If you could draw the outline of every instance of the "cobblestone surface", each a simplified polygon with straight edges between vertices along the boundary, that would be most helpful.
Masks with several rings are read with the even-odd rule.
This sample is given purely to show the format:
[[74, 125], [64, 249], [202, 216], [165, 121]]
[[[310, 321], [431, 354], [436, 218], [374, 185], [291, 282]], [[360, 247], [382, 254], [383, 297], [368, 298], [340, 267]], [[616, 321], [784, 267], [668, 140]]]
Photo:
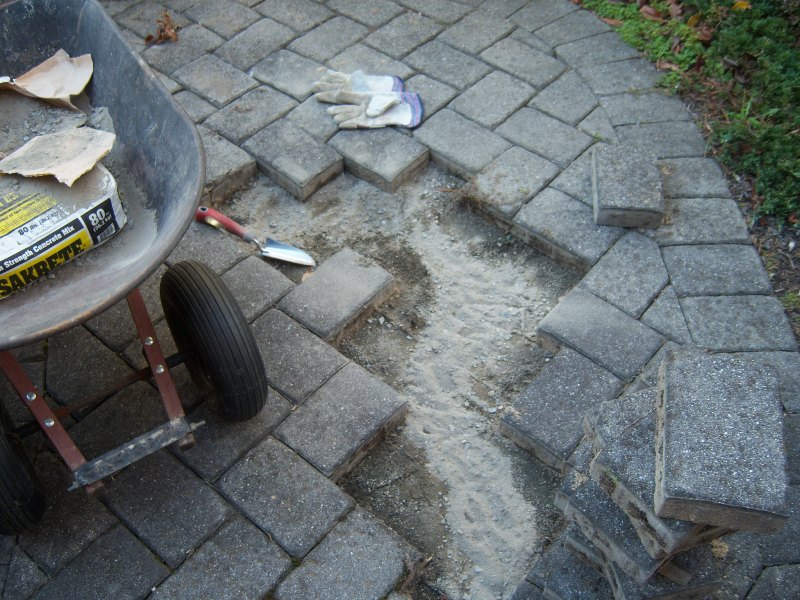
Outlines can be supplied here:
[[[423, 100], [426, 121], [406, 139], [429, 151], [433, 160], [481, 189], [483, 213], [522, 239], [587, 273], [580, 289], [568, 294], [543, 323], [539, 334], [567, 345], [515, 403], [516, 416], [504, 418], [501, 429], [550, 465], [565, 469], [578, 442], [587, 398], [559, 405], [560, 425], [579, 424], [555, 442], [536, 420], [542, 404], [531, 391], [560, 386], [556, 366], [569, 359], [586, 362], [587, 386], [611, 398], [623, 391], [623, 380], [642, 386], [663, 342], [690, 344], [777, 368], [788, 427], [796, 427], [800, 405], [797, 346], [779, 302], [771, 295], [727, 182], [682, 103], [654, 88], [661, 74], [598, 19], [568, 0], [373, 0], [369, 2], [292, 0], [164, 0], [101, 0], [136, 50], [200, 126], [208, 164], [204, 202], [219, 203], [247, 183], [258, 165], [296, 197], [306, 199], [351, 162], [358, 177], [378, 173], [393, 190], [421, 167], [416, 159], [374, 158], [362, 147], [341, 142], [372, 134], [359, 131], [340, 137], [330, 116], [309, 97], [311, 85], [325, 68], [395, 70]], [[359, 368], [275, 306], [294, 283], [248, 259], [245, 244], [193, 225], [167, 262], [200, 256], [233, 287], [257, 338], [272, 386], [266, 412], [248, 424], [223, 424], [196, 393], [185, 398], [208, 428], [198, 430], [199, 447], [185, 454], [165, 451], [130, 468], [110, 483], [107, 503], [71, 494], [62, 501], [66, 478], [58, 460], [46, 450], [36, 458], [53, 500], [45, 515], [47, 538], [40, 531], [5, 540], [5, 596], [48, 598], [133, 598], [224, 597], [310, 598], [320, 595], [381, 600], [396, 586], [413, 551], [331, 482], [372, 443], [377, 423], [394, 423], [400, 406], [388, 401], [361, 428], [345, 431], [342, 449], [323, 436], [310, 446], [335, 383]], [[593, 223], [590, 155], [598, 139], [616, 145], [640, 144], [655, 154], [666, 200], [664, 224], [654, 230], [630, 232]], [[141, 366], [140, 346], [127, 332], [125, 312], [118, 308], [50, 341], [36, 376], [58, 400]], [[794, 597], [796, 564], [797, 492], [792, 486], [786, 535], [762, 540], [766, 558], [752, 537], [726, 537], [735, 574], [726, 576], [723, 597], [744, 597], [757, 577], [751, 597]], [[98, 453], [153, 425], [144, 412], [158, 414], [154, 392], [144, 382], [118, 395], [119, 411], [98, 409], [73, 428], [78, 444]], [[564, 546], [556, 541], [513, 597], [609, 597], [606, 579], [563, 558]], [[144, 45], [143, 40], [167, 7], [182, 29], [178, 44]], [[796, 478], [797, 435], [787, 437], [790, 469]], [[357, 379], [360, 393], [385, 387], [380, 381]], [[65, 368], [81, 347], [82, 373]], [[146, 300], [160, 319], [152, 282]], [[258, 295], [262, 281], [269, 281], [273, 295]], [[371, 132], [396, 139], [408, 132]], [[724, 259], [718, 273], [707, 258]], [[251, 568], [255, 555], [265, 568]]]

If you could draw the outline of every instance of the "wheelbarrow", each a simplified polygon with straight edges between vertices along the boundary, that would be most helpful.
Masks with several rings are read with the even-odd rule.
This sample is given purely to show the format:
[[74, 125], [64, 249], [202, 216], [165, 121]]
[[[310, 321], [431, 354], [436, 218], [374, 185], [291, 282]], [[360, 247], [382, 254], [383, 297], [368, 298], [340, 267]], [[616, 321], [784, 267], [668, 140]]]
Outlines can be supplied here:
[[[40, 429], [73, 474], [72, 487], [95, 493], [102, 488], [102, 479], [173, 442], [186, 449], [194, 444], [193, 426], [186, 417], [169, 369], [184, 361], [195, 383], [214, 394], [223, 417], [240, 421], [254, 416], [263, 408], [268, 393], [265, 369], [253, 335], [235, 301], [218, 276], [201, 263], [190, 261], [174, 264], [162, 277], [160, 290], [164, 312], [179, 353], [165, 358], [138, 287], [163, 262], [191, 224], [201, 195], [205, 176], [205, 157], [196, 129], [156, 78], [129, 47], [96, 0], [8, 0], [0, 4], [0, 73], [21, 74], [63, 48], [72, 56], [91, 53], [95, 72], [86, 92], [93, 107], [107, 107], [116, 128], [115, 164], [121, 165], [115, 175], [129, 222], [113, 239], [90, 251], [91, 261], [74, 261], [57, 268], [55, 280], [41, 282], [0, 301], [0, 367], [33, 417], [26, 430]], [[52, 410], [10, 351], [73, 328], [107, 309], [126, 297], [148, 366], [108, 390]], [[87, 461], [59, 420], [74, 412], [95, 406], [124, 387], [139, 380], [152, 380], [160, 393], [167, 420], [162, 425], [101, 456]], [[20, 436], [27, 426], [14, 429], [4, 408], [0, 412], [0, 533], [19, 533], [34, 526], [45, 510], [43, 488], [26, 455]]]

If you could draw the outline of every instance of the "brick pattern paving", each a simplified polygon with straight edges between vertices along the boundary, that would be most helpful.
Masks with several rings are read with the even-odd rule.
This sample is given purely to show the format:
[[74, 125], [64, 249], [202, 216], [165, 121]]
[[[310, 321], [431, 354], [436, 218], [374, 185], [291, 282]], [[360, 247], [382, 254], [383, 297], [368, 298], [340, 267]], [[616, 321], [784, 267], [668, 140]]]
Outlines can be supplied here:
[[[391, 192], [431, 161], [472, 181], [472, 207], [548, 254], [585, 272], [585, 278], [541, 324], [536, 335], [558, 356], [522, 394], [500, 428], [551, 466], [567, 470], [581, 450], [583, 413], [617, 396], [650, 387], [666, 349], [683, 344], [698, 346], [773, 367], [780, 377], [790, 472], [787, 526], [760, 544], [731, 538], [728, 556], [739, 566], [733, 598], [758, 578], [752, 594], [797, 580], [799, 514], [797, 416], [800, 411], [800, 357], [787, 320], [750, 245], [747, 230], [717, 163], [705, 156], [705, 142], [681, 102], [655, 89], [660, 74], [596, 18], [567, 0], [372, 0], [368, 2], [293, 0], [101, 0], [128, 40], [198, 125], [208, 160], [204, 202], [218, 203], [247, 183], [258, 167], [302, 201], [344, 169]], [[200, 402], [196, 415], [207, 422], [196, 449], [184, 454], [165, 451], [124, 472], [114, 486], [137, 493], [112, 492], [105, 502], [63, 493], [63, 472], [48, 452], [38, 455], [54, 498], [40, 533], [2, 540], [5, 595], [17, 597], [143, 597], [155, 588], [154, 597], [310, 597], [324, 589], [327, 597], [384, 598], [402, 574], [402, 560], [414, 552], [331, 483], [366, 449], [380, 429], [401, 419], [404, 407], [387, 387], [349, 362], [321, 338], [334, 338], [375, 297], [385, 294], [386, 280], [378, 277], [365, 298], [346, 298], [338, 315], [309, 314], [291, 299], [304, 293], [237, 243], [193, 225], [170, 259], [176, 261], [200, 255], [231, 283], [264, 353], [272, 390], [265, 414], [248, 424], [224, 424]], [[323, 68], [357, 68], [403, 75], [409, 90], [420, 93], [426, 111], [422, 125], [412, 132], [373, 131], [379, 150], [356, 132], [338, 133], [329, 116], [308, 94]], [[605, 144], [641, 147], [656, 159], [667, 215], [658, 228], [634, 232], [596, 224], [592, 211], [592, 151]], [[69, 396], [78, 384], [59, 368], [63, 348], [86, 348], [86, 368], [97, 369], [98, 379], [142, 364], [138, 345], [129, 334], [124, 310], [116, 308], [49, 343], [46, 365], [41, 349], [32, 349], [25, 364], [55, 396]], [[575, 562], [562, 544], [553, 544], [513, 597], [609, 597], [607, 580]], [[357, 385], [365, 413], [312, 440], [303, 431], [335, 420], [330, 396]], [[141, 42], [167, 7], [182, 28], [179, 43], [147, 47]], [[126, 412], [91, 415], [102, 427], [122, 435], [141, 423]], [[163, 269], [143, 287], [149, 308], [160, 318], [155, 282]], [[167, 517], [185, 523], [180, 536], [170, 536], [158, 525]], [[625, 573], [596, 564], [630, 594]], [[91, 439], [90, 423], [74, 431], [97, 448], [110, 441]], [[273, 478], [275, 494], [252, 486], [254, 477]], [[587, 542], [574, 535], [566, 538], [578, 555]], [[170, 486], [181, 484], [180, 503], [169, 497]], [[572, 389], [586, 376], [589, 394]], [[188, 385], [183, 400], [196, 404]], [[559, 414], [558, 427], [544, 427]], [[189, 379], [177, 369], [178, 384]]]

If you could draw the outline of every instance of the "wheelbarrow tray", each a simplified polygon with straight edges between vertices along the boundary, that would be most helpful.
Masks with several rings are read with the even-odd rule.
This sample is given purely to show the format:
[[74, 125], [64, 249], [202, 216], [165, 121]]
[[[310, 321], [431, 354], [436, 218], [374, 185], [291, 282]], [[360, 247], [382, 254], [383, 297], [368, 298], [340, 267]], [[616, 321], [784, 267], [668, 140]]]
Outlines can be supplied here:
[[95, 70], [86, 92], [93, 107], [107, 107], [117, 134], [111, 169], [116, 181], [129, 223], [112, 239], [83, 257], [54, 270], [54, 280], [42, 281], [0, 301], [0, 350], [15, 348], [71, 328], [106, 310], [133, 290], [164, 261], [188, 228], [200, 199], [205, 177], [205, 157], [196, 129], [163, 86], [129, 46], [96, 0], [0, 0], [0, 74], [20, 75], [63, 48], [72, 56], [91, 53]]

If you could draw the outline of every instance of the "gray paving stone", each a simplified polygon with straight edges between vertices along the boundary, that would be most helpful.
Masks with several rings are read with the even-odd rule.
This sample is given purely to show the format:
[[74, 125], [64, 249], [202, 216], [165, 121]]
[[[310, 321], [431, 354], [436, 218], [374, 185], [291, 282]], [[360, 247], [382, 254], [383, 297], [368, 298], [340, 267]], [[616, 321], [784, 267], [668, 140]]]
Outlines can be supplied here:
[[281, 583], [276, 594], [277, 600], [304, 600], [313, 595], [315, 590], [325, 590], [325, 598], [332, 600], [369, 600], [386, 596], [403, 575], [405, 557], [413, 558], [415, 553], [405, 542], [373, 516], [361, 509], [356, 509], [343, 521], [309, 554], [308, 558]]
[[[127, 10], [115, 15], [115, 21], [126, 28], [136, 33], [139, 37], [144, 38], [149, 34], [155, 34], [156, 20], [161, 18], [166, 9], [162, 4], [148, 0], [148, 1], [132, 6]], [[185, 28], [192, 23], [184, 16], [170, 12], [170, 15], [176, 25]]]
[[281, 424], [274, 434], [307, 460], [325, 475], [336, 481], [352, 469], [387, 430], [396, 426], [405, 416], [407, 405], [394, 390], [356, 364], [350, 363], [339, 371]]
[[715, 244], [709, 245], [672, 246], [664, 247], [662, 252], [672, 285], [678, 297], [693, 296], [769, 294], [773, 291], [769, 278], [758, 254], [754, 247], [749, 245], [737, 245]]
[[269, 382], [284, 395], [295, 404], [300, 404], [335, 373], [348, 362], [345, 357], [283, 313], [277, 310], [271, 310], [254, 322], [253, 328], [265, 365]]
[[175, 98], [191, 119], [196, 123], [201, 122], [217, 110], [214, 106], [191, 91], [187, 90], [181, 90], [175, 94]]
[[553, 47], [610, 31], [612, 29], [593, 13], [586, 10], [576, 10], [543, 27], [536, 30], [536, 35]]
[[328, 6], [335, 11], [339, 13], [372, 28], [376, 28], [386, 23], [399, 14], [403, 12], [403, 8], [394, 2], [387, 0], [330, 0]]
[[480, 170], [512, 145], [489, 130], [481, 127], [450, 110], [446, 109], [438, 112], [414, 132], [414, 137], [430, 149], [432, 159], [446, 168], [464, 177], [468, 177]]
[[301, 37], [295, 40], [289, 45], [289, 49], [318, 62], [325, 62], [362, 38], [367, 34], [368, 29], [362, 25], [344, 17], [337, 16], [319, 25]]
[[717, 162], [711, 158], [680, 158], [678, 159], [663, 160], [659, 163], [665, 195], [672, 198], [723, 198], [730, 197], [730, 192], [727, 180]]
[[512, 219], [523, 205], [542, 189], [560, 171], [556, 165], [520, 147], [512, 147], [489, 164], [474, 178], [471, 193], [480, 209], [506, 220]]
[[554, 162], [564, 167], [568, 165], [583, 152], [594, 141], [589, 136], [533, 108], [523, 107], [497, 128], [496, 132], [513, 142]]
[[672, 341], [666, 341], [645, 366], [641, 370], [635, 379], [626, 386], [623, 396], [627, 396], [649, 388], [657, 387], [658, 383], [658, 374], [661, 364], [666, 357], [667, 353], [679, 349], [682, 345]]
[[[577, 67], [597, 66], [603, 64], [636, 58], [641, 55], [638, 51], [624, 42], [616, 32], [611, 31], [581, 39], [561, 45], [556, 48], [556, 55], [572, 66]], [[537, 32], [540, 36], [542, 32]]]
[[269, 18], [263, 18], [227, 41], [215, 51], [215, 55], [239, 69], [246, 70], [283, 46], [296, 36], [295, 32], [289, 28]]
[[563, 540], [559, 539], [549, 547], [528, 574], [529, 580], [534, 579], [533, 585], [544, 590], [543, 598], [553, 598], [559, 600], [598, 600], [612, 597], [612, 591], [606, 579], [584, 562], [580, 560], [564, 546]]
[[681, 552], [707, 541], [710, 535], [716, 537], [728, 531], [690, 522], [657, 517], [652, 500], [655, 489], [655, 455], [653, 449], [655, 434], [657, 389], [650, 388], [618, 400], [605, 402], [600, 406], [596, 418], [587, 413], [584, 423], [587, 436], [592, 438], [597, 454], [590, 468], [591, 476], [611, 499], [624, 511], [650, 558], [665, 558], [676, 552]]
[[319, 141], [324, 142], [331, 138], [338, 131], [338, 126], [332, 116], [326, 112], [330, 105], [319, 102], [314, 97], [309, 97], [286, 115], [286, 119], [291, 122], [300, 127]]
[[666, 286], [659, 296], [654, 301], [641, 317], [641, 321], [658, 332], [675, 341], [682, 344], [690, 344], [692, 340], [676, 293], [672, 286]]
[[226, 41], [223, 38], [199, 25], [191, 25], [180, 31], [180, 43], [168, 43], [151, 46], [142, 53], [142, 58], [152, 67], [170, 76], [178, 69], [213, 51]]
[[470, 11], [469, 7], [463, 5], [463, 4], [449, 0], [398, 0], [400, 4], [411, 10], [421, 13], [437, 22], [445, 24], [450, 24], [457, 21]]
[[429, 154], [427, 148], [412, 138], [391, 127], [372, 131], [341, 131], [330, 140], [329, 144], [344, 157], [346, 168], [357, 176], [390, 193], [395, 191], [404, 183], [411, 180], [415, 176], [427, 165]]
[[592, 206], [592, 189], [591, 166], [591, 148], [577, 158], [567, 167], [551, 182], [550, 186], [573, 197], [590, 207]]
[[97, 393], [109, 388], [131, 371], [123, 361], [84, 328], [77, 327], [49, 338], [47, 358], [46, 387], [49, 394], [62, 405]]
[[241, 4], [232, 0], [216, 0], [212, 3], [201, 3], [192, 5], [184, 14], [199, 24], [213, 31], [224, 38], [229, 39], [262, 18], [260, 14]]
[[34, 592], [45, 583], [47, 577], [31, 559], [17, 547], [13, 549], [4, 579], [3, 594], [4, 599], [28, 598]]
[[285, 49], [281, 49], [271, 54], [255, 65], [250, 72], [253, 77], [278, 89], [292, 96], [301, 102], [310, 95], [313, 84], [321, 77], [325, 70], [323, 66], [316, 62]]
[[619, 143], [619, 139], [605, 112], [601, 107], [597, 107], [578, 124], [578, 129], [584, 133], [592, 137], [594, 140], [611, 144], [615, 144]]
[[112, 511], [141, 539], [158, 553], [165, 562], [174, 568], [182, 562], [231, 515], [232, 509], [215, 491], [204, 483], [167, 452], [162, 450], [135, 463], [115, 476], [113, 484], [108, 486], [105, 499]]
[[630, 381], [659, 349], [662, 339], [656, 332], [623, 312], [586, 291], [576, 288], [563, 298], [559, 303], [537, 326], [537, 339], [542, 346], [549, 350], [565, 346], [575, 349], [626, 381]]
[[251, 520], [293, 557], [302, 557], [312, 549], [353, 505], [352, 499], [292, 451], [274, 438], [269, 437], [250, 451], [225, 474], [218, 484], [218, 488]]
[[255, 10], [268, 17], [301, 32], [306, 31], [328, 19], [333, 13], [319, 3], [311, 0], [265, 0], [255, 5]]
[[637, 319], [653, 301], [669, 281], [668, 274], [656, 243], [635, 232], [629, 232], [617, 241], [613, 247], [607, 252], [581, 281], [579, 285]]
[[39, 600], [99, 600], [109, 598], [124, 600], [134, 600], [146, 596], [152, 588], [169, 575], [167, 568], [138, 540], [123, 526], [115, 526], [98, 539], [57, 575], [33, 597]]
[[172, 447], [175, 455], [206, 481], [214, 482], [247, 451], [267, 435], [291, 412], [292, 404], [276, 391], [270, 389], [265, 406], [256, 417], [242, 422], [233, 422], [222, 419], [207, 401], [189, 415], [192, 422], [206, 422], [203, 426], [195, 431], [196, 445], [188, 450], [182, 450]]
[[691, 115], [685, 105], [678, 97], [669, 95], [663, 92], [655, 91], [653, 92], [635, 94], [627, 93], [600, 97], [600, 103], [614, 126], [668, 121], [691, 120]]
[[470, 119], [486, 127], [493, 128], [500, 124], [521, 106], [527, 102], [535, 90], [527, 84], [515, 78], [500, 71], [493, 71], [484, 78], [457, 97], [450, 103], [450, 107]]
[[782, 305], [774, 296], [702, 296], [682, 298], [680, 302], [690, 332], [695, 343], [700, 346], [717, 352], [782, 351], [796, 352], [797, 347], [795, 339]]
[[524, 239], [552, 257], [586, 271], [595, 264], [625, 231], [619, 228], [597, 226], [594, 222], [591, 209], [584, 204], [552, 188], [546, 188], [520, 209], [514, 220], [514, 230]]
[[404, 79], [414, 74], [414, 70], [384, 53], [359, 43], [349, 47], [327, 62], [332, 68], [341, 72], [351, 73], [359, 69], [368, 74], [392, 75]]
[[[136, 328], [126, 300], [122, 300], [105, 311], [86, 322], [85, 327], [116, 352], [121, 352], [137, 334]], [[163, 317], [163, 312], [160, 301], [159, 294], [160, 279], [167, 268], [161, 266], [138, 287], [144, 301], [151, 320], [155, 322]]]
[[295, 284], [279, 271], [267, 263], [260, 256], [250, 256], [223, 275], [222, 279], [231, 291], [247, 320], [251, 321], [269, 307], [275, 304], [293, 288]]
[[515, 22], [522, 27], [530, 31], [534, 31], [578, 9], [577, 5], [559, 0], [533, 0], [523, 8], [516, 12], [511, 16], [511, 20]]
[[667, 201], [667, 217], [664, 224], [652, 234], [661, 246], [692, 244], [746, 244], [750, 242], [749, 233], [745, 222], [734, 200], [723, 198], [684, 198]]
[[649, 61], [641, 59], [634, 59], [598, 65], [586, 66], [578, 68], [579, 73], [595, 94], [606, 95], [649, 90], [656, 86], [662, 76]]
[[785, 410], [790, 413], [800, 413], [800, 355], [796, 352], [744, 352], [731, 355], [741, 360], [752, 361], [772, 367], [778, 374], [781, 381], [781, 397]]
[[[575, 125], [585, 117], [597, 106], [598, 102], [594, 95], [575, 71], [568, 71], [544, 89], [531, 100], [530, 105], [570, 125]], [[585, 14], [581, 12], [571, 14]]]
[[440, 34], [437, 39], [469, 54], [476, 54], [490, 46], [499, 39], [504, 37], [514, 29], [514, 24], [503, 18], [489, 14], [476, 12], [466, 16], [460, 21]]
[[139, 0], [101, 0], [100, 4], [109, 15], [110, 16], [114, 17], [131, 7], [132, 5], [137, 4]]
[[545, 367], [537, 378], [514, 400], [512, 409], [504, 414], [500, 421], [501, 432], [532, 453], [541, 461], [558, 470], [565, 471], [568, 467], [567, 460], [583, 436], [582, 425], [583, 413], [603, 401], [616, 397], [623, 387], [623, 382], [605, 369], [578, 353], [566, 348], [561, 351]]
[[763, 565], [768, 566], [796, 563], [800, 562], [800, 549], [797, 543], [798, 535], [800, 535], [800, 486], [794, 485], [788, 485], [786, 496], [786, 511], [788, 518], [785, 524], [776, 534], [759, 536], [759, 544], [761, 551]]
[[669, 354], [661, 367], [656, 428], [656, 483], [654, 499], [656, 515], [757, 532], [776, 531], [785, 521], [784, 504], [787, 484], [782, 433], [783, 427], [778, 378], [773, 370], [725, 357], [708, 355], [696, 350]]
[[748, 600], [776, 600], [791, 597], [786, 594], [796, 594], [800, 587], [800, 565], [783, 565], [765, 569], [760, 575], [747, 597]]
[[300, 200], [304, 200], [323, 185], [343, 171], [343, 159], [339, 154], [317, 140], [293, 123], [284, 120], [275, 122], [250, 138], [243, 145], [244, 149], [251, 153], [256, 159], [260, 168], [268, 174], [280, 185]]
[[567, 68], [562, 62], [513, 38], [504, 38], [480, 54], [481, 58], [495, 66], [506, 71], [540, 89], [545, 87], [559, 76]]
[[277, 307], [323, 339], [331, 340], [337, 337], [350, 325], [372, 312], [392, 294], [395, 288], [394, 277], [375, 262], [360, 255], [349, 248], [345, 248], [327, 260], [305, 281], [296, 287], [283, 298]]
[[368, 35], [364, 41], [368, 45], [397, 59], [401, 58], [419, 46], [433, 38], [442, 30], [442, 26], [421, 14], [413, 12], [407, 12], [397, 17], [389, 23]]
[[550, 56], [555, 58], [555, 54], [552, 48], [540, 38], [534, 34], [522, 28], [518, 28], [514, 31], [513, 31], [510, 37], [532, 48]]
[[544, 598], [542, 590], [524, 579], [517, 587], [509, 600], [543, 600]]
[[565, 515], [570, 522], [577, 524], [581, 532], [597, 549], [606, 559], [612, 561], [638, 584], [642, 585], [655, 575], [663, 563], [663, 559], [653, 559], [647, 554], [626, 515], [606, 494], [594, 480], [588, 480], [574, 491], [566, 506]]
[[187, 65], [182, 67], [173, 73], [174, 78], [182, 84], [218, 107], [222, 107], [258, 85], [256, 81], [241, 71], [212, 55], [206, 55]]
[[[197, 127], [206, 153], [206, 181], [203, 192], [203, 201], [213, 205], [218, 206], [227, 199], [230, 195], [244, 186], [256, 172], [256, 161], [243, 150], [204, 126]], [[216, 261], [209, 257], [207, 251], [190, 257], [202, 256], [205, 262], [212, 264]]]
[[[168, 263], [173, 264], [185, 260], [197, 259], [197, 257], [202, 257], [203, 262], [219, 275], [252, 252], [253, 247], [245, 244], [231, 236], [221, 236], [221, 232], [209, 226], [196, 223], [192, 223], [184, 236], [168, 258]], [[209, 247], [214, 247], [214, 252], [207, 251]], [[220, 139], [227, 144], [230, 142]]]
[[421, 100], [423, 108], [423, 121], [427, 119], [447, 104], [450, 100], [456, 96], [458, 92], [451, 87], [443, 83], [437, 81], [423, 74], [417, 74], [406, 82], [405, 89], [409, 92], [413, 92], [418, 94]]
[[[555, 497], [554, 502], [556, 508], [563, 512], [567, 502], [573, 491], [582, 485], [589, 477], [589, 470], [591, 462], [594, 458], [595, 452], [592, 444], [584, 434], [579, 443], [570, 455], [568, 459], [569, 468]], [[597, 407], [593, 407], [587, 412], [591, 413], [595, 411]]]
[[100, 501], [82, 492], [76, 493], [67, 491], [72, 482], [72, 477], [60, 459], [49, 451], [38, 453], [34, 460], [35, 469], [45, 486], [47, 506], [42, 519], [36, 528], [18, 537], [17, 542], [20, 548], [37, 563], [42, 570], [49, 575], [53, 575], [74, 559], [96, 539], [118, 521]]
[[524, 6], [527, 2], [527, 0], [492, 0], [482, 2], [478, 8], [480, 11], [504, 17], [508, 17]]
[[719, 547], [725, 554], [722, 564], [724, 574], [721, 591], [717, 593], [719, 598], [733, 598], [744, 599], [761, 570], [761, 554], [758, 547], [758, 539], [761, 535], [743, 532], [738, 532], [727, 536], [722, 541], [724, 545]]
[[204, 544], [149, 597], [153, 600], [211, 598], [222, 600], [237, 600], [245, 598], [261, 598], [276, 587], [278, 582], [292, 566], [291, 560], [276, 544], [249, 522], [237, 518], [226, 524], [209, 540]]
[[154, 71], [155, 75], [164, 87], [170, 94], [174, 94], [182, 89], [182, 86], [173, 80], [169, 77], [157, 71]]
[[405, 57], [404, 61], [417, 70], [461, 90], [469, 87], [491, 71], [490, 67], [482, 62], [437, 40], [433, 40], [424, 44]]
[[661, 159], [670, 158], [695, 157], [702, 157], [705, 152], [705, 141], [693, 122], [685, 121], [619, 126], [616, 130], [620, 140], [629, 144], [640, 146], [651, 152]]
[[216, 131], [235, 144], [239, 144], [295, 107], [298, 103], [291, 98], [266, 86], [261, 86], [250, 91], [217, 112], [206, 120], [205, 125], [211, 129]]
[[657, 228], [664, 218], [664, 202], [659, 175], [654, 158], [646, 149], [632, 145], [611, 146], [602, 144], [593, 148], [592, 169], [592, 182], [594, 217], [597, 224], [625, 227], [634, 227]]

